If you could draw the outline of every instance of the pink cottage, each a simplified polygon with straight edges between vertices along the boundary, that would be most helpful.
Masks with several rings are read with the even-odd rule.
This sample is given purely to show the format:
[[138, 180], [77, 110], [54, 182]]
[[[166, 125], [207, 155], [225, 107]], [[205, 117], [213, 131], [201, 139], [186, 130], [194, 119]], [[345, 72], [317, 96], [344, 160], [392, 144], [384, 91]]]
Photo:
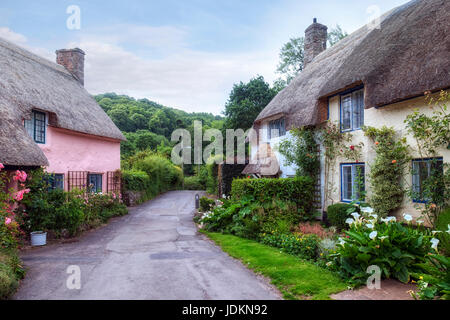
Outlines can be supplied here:
[[90, 186], [97, 192], [107, 192], [118, 191], [120, 186], [116, 171], [120, 169], [120, 142], [126, 140], [120, 131], [84, 87], [84, 53], [81, 49], [61, 50], [57, 51], [57, 65], [0, 38], [0, 161], [8, 171], [27, 170], [45, 165], [47, 172], [51, 174], [50, 180], [53, 188], [68, 190]]

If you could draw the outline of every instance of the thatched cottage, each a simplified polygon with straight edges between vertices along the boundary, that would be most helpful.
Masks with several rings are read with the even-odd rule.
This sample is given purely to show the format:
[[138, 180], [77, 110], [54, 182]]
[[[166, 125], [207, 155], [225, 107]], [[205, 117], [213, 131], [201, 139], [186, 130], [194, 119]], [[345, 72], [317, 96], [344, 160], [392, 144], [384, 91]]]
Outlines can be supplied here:
[[[252, 143], [252, 155], [254, 160], [259, 153], [261, 145], [269, 145], [271, 150], [275, 150], [281, 139], [288, 139], [292, 128], [308, 126], [319, 128], [328, 120], [337, 123], [343, 132], [351, 132], [354, 146], [363, 141], [362, 158], [356, 163], [339, 158], [331, 173], [326, 177], [323, 159], [319, 187], [320, 193], [320, 207], [324, 210], [331, 204], [339, 202], [352, 202], [357, 168], [367, 175], [374, 157], [373, 145], [360, 129], [364, 126], [381, 127], [385, 125], [394, 128], [400, 134], [406, 135], [404, 120], [416, 108], [427, 114], [433, 112], [425, 101], [424, 93], [430, 91], [434, 93], [450, 88], [450, 0], [419, 0], [410, 2], [383, 15], [378, 26], [371, 24], [363, 27], [326, 50], [327, 27], [315, 21], [306, 31], [305, 42], [305, 68], [284, 90], [279, 93], [259, 115], [253, 125], [260, 133], [256, 143]], [[273, 175], [284, 177], [295, 175], [295, 168], [285, 165], [282, 157], [276, 152], [279, 165], [264, 173], [263, 158], [246, 167], [243, 174], [256, 176]], [[398, 213], [405, 212], [418, 215], [413, 203], [405, 197], [402, 207]], [[440, 161], [448, 163], [450, 159], [450, 149], [439, 150]], [[324, 184], [334, 185], [331, 197], [324, 197]], [[421, 179], [409, 176], [405, 179], [414, 186]], [[279, 129], [280, 137], [271, 137], [269, 129]], [[419, 155], [415, 153], [416, 160], [426, 165], [427, 159], [420, 159]], [[366, 190], [370, 198], [370, 185], [366, 180]], [[408, 145], [414, 145], [415, 141], [408, 136]]]
[[84, 53], [81, 49], [61, 50], [57, 51], [57, 63], [53, 63], [0, 38], [0, 162], [10, 171], [19, 169], [24, 170], [45, 166], [47, 172], [51, 174], [49, 178], [53, 188], [69, 190], [76, 188], [84, 188], [90, 184], [96, 192], [117, 190], [117, 176], [113, 173], [120, 169], [120, 142], [125, 139], [120, 131], [84, 87]]

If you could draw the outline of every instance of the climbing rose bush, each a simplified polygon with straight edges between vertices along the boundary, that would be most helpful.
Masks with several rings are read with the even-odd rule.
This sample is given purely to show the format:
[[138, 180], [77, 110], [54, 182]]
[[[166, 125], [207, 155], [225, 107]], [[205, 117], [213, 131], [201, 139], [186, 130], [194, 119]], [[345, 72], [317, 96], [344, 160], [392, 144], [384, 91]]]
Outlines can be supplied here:
[[[15, 248], [19, 243], [23, 235], [23, 233], [19, 226], [19, 224], [16, 220], [16, 216], [14, 210], [15, 205], [23, 199], [23, 195], [29, 192], [29, 189], [22, 189], [16, 192], [11, 188], [7, 190], [7, 186], [11, 180], [6, 172], [2, 171], [5, 167], [1, 162], [0, 164], [0, 244], [1, 248]], [[19, 188], [24, 188], [27, 178], [27, 174], [23, 171], [17, 171], [13, 179], [14, 180], [20, 182]]]

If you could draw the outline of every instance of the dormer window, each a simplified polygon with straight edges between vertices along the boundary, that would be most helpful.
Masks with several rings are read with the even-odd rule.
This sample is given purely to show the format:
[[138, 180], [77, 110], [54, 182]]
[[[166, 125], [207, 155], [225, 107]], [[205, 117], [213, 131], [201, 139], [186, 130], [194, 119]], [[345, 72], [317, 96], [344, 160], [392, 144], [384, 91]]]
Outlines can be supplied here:
[[346, 94], [341, 95], [341, 113], [340, 117], [341, 131], [349, 131], [358, 130], [362, 128], [364, 124], [364, 89], [360, 89]]
[[273, 138], [284, 136], [286, 135], [285, 118], [279, 118], [281, 119], [274, 120], [269, 122], [268, 131], [268, 138], [269, 140]]
[[33, 110], [32, 115], [30, 120], [26, 120], [24, 121], [24, 125], [28, 133], [33, 139], [36, 143], [43, 144], [47, 143], [46, 142], [46, 115], [45, 113]]

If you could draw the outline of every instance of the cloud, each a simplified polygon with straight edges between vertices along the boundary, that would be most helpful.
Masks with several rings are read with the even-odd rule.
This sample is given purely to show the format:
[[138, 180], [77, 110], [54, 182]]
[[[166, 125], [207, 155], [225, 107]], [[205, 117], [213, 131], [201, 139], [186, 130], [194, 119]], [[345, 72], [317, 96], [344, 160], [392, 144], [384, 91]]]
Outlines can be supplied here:
[[[147, 98], [165, 105], [189, 111], [220, 113], [223, 109], [234, 82], [245, 81], [258, 74], [264, 75], [269, 82], [274, 80], [273, 70], [275, 70], [277, 57], [277, 52], [254, 52], [227, 54], [202, 51], [189, 49], [187, 43], [187, 30], [168, 27], [154, 28], [150, 27], [129, 26], [125, 28], [119, 28], [112, 36], [101, 34], [91, 34], [81, 36], [79, 40], [68, 44], [68, 47], [81, 47], [86, 53], [85, 76], [86, 89], [94, 94], [108, 92], [115, 92], [121, 94], [125, 94], [138, 98]], [[139, 48], [133, 51], [125, 48], [131, 44]], [[164, 52], [164, 54], [154, 54], [155, 50], [159, 53]]]
[[[168, 106], [191, 112], [210, 112], [216, 114], [221, 113], [234, 83], [245, 81], [258, 74], [266, 77], [266, 81], [272, 82], [276, 78], [273, 72], [276, 68], [277, 52], [261, 51], [238, 53], [217, 53], [190, 49], [188, 45], [188, 30], [184, 28], [121, 25], [78, 35], [78, 39], [67, 43], [67, 48], [79, 47], [86, 52], [85, 71], [85, 87], [92, 94], [111, 92], [128, 95], [137, 98], [146, 98]], [[54, 48], [47, 49], [30, 46], [26, 37], [7, 28], [0, 28], [0, 36], [52, 61], [55, 60]]]
[[13, 31], [6, 27], [0, 27], [0, 37], [4, 39], [19, 45], [22, 44], [22, 45], [26, 43], [27, 42], [27, 38], [23, 35], [18, 33], [13, 32]]

